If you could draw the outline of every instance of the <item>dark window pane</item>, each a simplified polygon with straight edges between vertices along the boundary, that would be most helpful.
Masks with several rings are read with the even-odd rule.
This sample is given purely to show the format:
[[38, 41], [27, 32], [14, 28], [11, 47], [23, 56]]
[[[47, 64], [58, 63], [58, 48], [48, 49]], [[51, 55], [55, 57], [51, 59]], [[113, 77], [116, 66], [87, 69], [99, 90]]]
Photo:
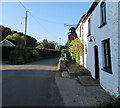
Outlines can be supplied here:
[[89, 18], [88, 23], [88, 35], [91, 35], [91, 22]]
[[104, 2], [102, 2], [101, 7], [101, 25], [106, 23], [106, 3]]
[[112, 71], [111, 63], [111, 59], [110, 48], [110, 39], [105, 39], [107, 40], [101, 41], [103, 42], [104, 52], [104, 70], [106, 70], [106, 69], [110, 71], [111, 70]]

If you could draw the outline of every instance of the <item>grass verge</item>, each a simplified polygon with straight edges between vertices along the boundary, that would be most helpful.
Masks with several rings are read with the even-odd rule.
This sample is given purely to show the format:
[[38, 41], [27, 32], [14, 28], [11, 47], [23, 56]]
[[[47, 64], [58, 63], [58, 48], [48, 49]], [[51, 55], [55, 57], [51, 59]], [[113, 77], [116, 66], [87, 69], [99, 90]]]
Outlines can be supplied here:
[[79, 64], [72, 60], [68, 60], [70, 61], [66, 61], [66, 66], [69, 70], [70, 72], [79, 73], [81, 74], [79, 75], [86, 75], [90, 76], [91, 74], [89, 70], [88, 70], [84, 67], [79, 65]]

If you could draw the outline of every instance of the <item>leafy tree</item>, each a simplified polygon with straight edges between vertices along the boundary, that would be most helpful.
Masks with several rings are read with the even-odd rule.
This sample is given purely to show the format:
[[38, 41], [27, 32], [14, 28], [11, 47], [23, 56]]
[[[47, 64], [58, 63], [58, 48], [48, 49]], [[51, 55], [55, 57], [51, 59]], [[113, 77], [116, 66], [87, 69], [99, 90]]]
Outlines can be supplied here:
[[2, 26], [0, 27], [2, 30], [2, 40], [6, 38], [6, 37], [12, 33], [10, 28]]
[[[14, 33], [13, 35], [9, 35], [5, 38], [8, 39], [9, 39], [17, 41], [17, 45], [24, 45], [24, 41], [25, 39], [24, 38], [24, 34], [19, 32], [16, 32], [18, 33]], [[34, 47], [36, 45], [37, 41], [35, 38], [28, 36], [26, 36], [26, 41], [27, 39], [26, 43], [27, 41], [27, 46], [30, 47]]]
[[47, 44], [49, 45], [49, 49], [55, 49], [57, 45], [58, 44], [54, 41], [51, 41]]
[[35, 47], [38, 48], [42, 49], [45, 48], [41, 45], [39, 45]]
[[41, 42], [37, 42], [37, 45], [42, 45], [42, 43]]
[[21, 35], [17, 33], [12, 34], [14, 35], [9, 35], [5, 38], [8, 39], [9, 39], [17, 41], [17, 45], [23, 45], [24, 43], [24, 36]]
[[42, 47], [50, 49], [55, 49], [57, 45], [57, 42], [53, 41], [49, 41], [45, 39], [44, 39], [42, 43], [40, 43], [40, 46], [44, 46]]
[[[2, 32], [2, 37], [1, 35], [2, 39], [6, 39], [5, 38], [11, 41], [11, 40], [16, 42], [14, 43], [17, 43], [17, 45], [24, 45], [24, 39], [25, 41], [24, 37], [24, 33], [15, 31], [10, 29], [11, 28], [5, 27], [1, 25], [0, 28], [0, 29]], [[30, 47], [35, 47], [37, 43], [37, 40], [36, 39], [32, 37], [27, 35], [26, 38], [27, 42], [26, 40], [27, 44], [27, 46]]]
[[17, 33], [17, 31], [13, 30], [11, 30], [11, 34]]
[[37, 50], [32, 50], [32, 59], [35, 61], [40, 59], [40, 56]]
[[49, 48], [48, 42], [45, 38], [42, 43], [43, 47], [45, 48]]
[[30, 36], [26, 36], [26, 40], [28, 40], [26, 42], [28, 47], [35, 47], [37, 43], [37, 40], [34, 38]]

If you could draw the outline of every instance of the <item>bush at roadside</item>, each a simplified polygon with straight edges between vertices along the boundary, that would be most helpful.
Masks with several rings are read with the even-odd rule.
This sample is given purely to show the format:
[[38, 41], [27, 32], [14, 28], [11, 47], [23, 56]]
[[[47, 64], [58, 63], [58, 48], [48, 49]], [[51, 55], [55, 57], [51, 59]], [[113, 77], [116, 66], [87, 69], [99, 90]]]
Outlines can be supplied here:
[[40, 59], [40, 57], [39, 53], [35, 50], [29, 50], [26, 48], [22, 46], [20, 46], [16, 47], [13, 51], [11, 51], [9, 58], [9, 63], [12, 64], [23, 64], [33, 61], [35, 61]]
[[60, 56], [60, 51], [49, 50], [45, 49], [29, 48], [21, 46], [17, 46], [15, 49], [10, 52], [9, 59], [9, 63], [12, 64], [23, 64], [34, 61], [40, 60], [41, 58], [45, 58], [56, 57]]
[[23, 64], [28, 62], [29, 60], [29, 56], [27, 55], [29, 55], [26, 48], [24, 47], [19, 46], [14, 49], [14, 50], [10, 52], [9, 59], [9, 63], [12, 64]]
[[35, 61], [40, 59], [40, 56], [37, 50], [33, 50], [31, 51], [32, 55], [31, 55], [33, 60], [35, 60]]

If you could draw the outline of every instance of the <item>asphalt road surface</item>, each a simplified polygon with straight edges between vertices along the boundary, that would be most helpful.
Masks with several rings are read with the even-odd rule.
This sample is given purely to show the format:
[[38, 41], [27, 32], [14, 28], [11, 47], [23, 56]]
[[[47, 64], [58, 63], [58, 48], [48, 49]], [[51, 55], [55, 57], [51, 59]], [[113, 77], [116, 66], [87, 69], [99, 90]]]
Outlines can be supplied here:
[[63, 106], [63, 101], [60, 94], [56, 84], [55, 81], [56, 63], [57, 63], [59, 58], [53, 58], [51, 59], [41, 60], [37, 62], [27, 64], [23, 65], [3, 65], [2, 68], [2, 106]]

